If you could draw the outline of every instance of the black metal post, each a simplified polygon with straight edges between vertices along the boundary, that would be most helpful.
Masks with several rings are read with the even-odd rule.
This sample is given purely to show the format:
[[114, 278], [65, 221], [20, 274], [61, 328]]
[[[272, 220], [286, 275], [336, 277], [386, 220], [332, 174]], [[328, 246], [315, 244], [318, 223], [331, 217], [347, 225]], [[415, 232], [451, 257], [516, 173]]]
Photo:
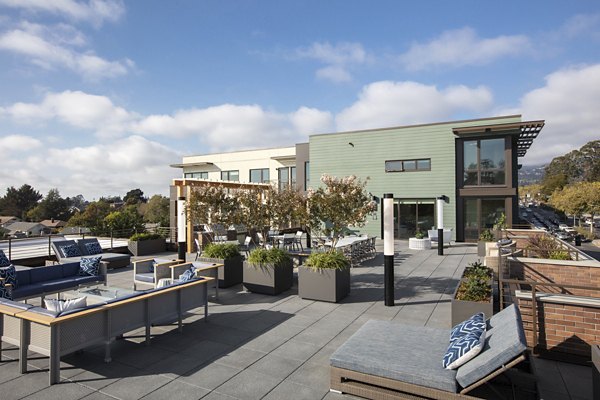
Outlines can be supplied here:
[[444, 247], [443, 238], [443, 228], [439, 228], [438, 231], [438, 255], [444, 255], [444, 254], [443, 245]]
[[[383, 208], [385, 208], [386, 199], [389, 204], [391, 198], [392, 207], [388, 207], [385, 213], [382, 209], [383, 217], [382, 219], [387, 222], [382, 221], [384, 226], [383, 232], [384, 246], [384, 302], [385, 306], [395, 306], [394, 285], [394, 267], [393, 228], [394, 223], [393, 218], [393, 194], [388, 193], [383, 196]], [[391, 242], [391, 246], [389, 246], [390, 240]]]
[[[180, 234], [179, 230], [183, 228], [184, 230], [186, 226], [180, 226], [180, 225], [179, 221], [177, 226], [178, 232], [177, 234], [178, 238], [178, 259], [183, 260], [185, 263], [186, 259], [186, 241], [179, 241], [179, 238], [185, 238], [185, 234]], [[185, 200], [185, 197], [178, 197], [178, 200], [177, 205], [180, 206], [181, 202], [181, 200]], [[180, 213], [183, 211], [179, 209], [178, 208], [177, 212]]]

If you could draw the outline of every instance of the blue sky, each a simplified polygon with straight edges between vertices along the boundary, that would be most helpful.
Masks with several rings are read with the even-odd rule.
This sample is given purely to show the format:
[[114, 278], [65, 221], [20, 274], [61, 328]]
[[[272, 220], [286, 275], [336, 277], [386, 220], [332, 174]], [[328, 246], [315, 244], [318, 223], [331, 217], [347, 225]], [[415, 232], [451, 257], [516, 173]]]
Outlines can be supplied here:
[[600, 137], [600, 5], [593, 1], [564, 2], [532, 1], [479, 2], [315, 1], [150, 1], [0, 0], [0, 152], [4, 156], [0, 175], [0, 194], [9, 186], [28, 183], [44, 193], [55, 186], [64, 195], [82, 194], [90, 200], [101, 195], [120, 195], [138, 186], [148, 195], [167, 192], [170, 179], [180, 172], [167, 166], [185, 155], [246, 148], [285, 145], [307, 140], [308, 134], [520, 113], [524, 119], [546, 119], [546, 127], [522, 163], [539, 164]]

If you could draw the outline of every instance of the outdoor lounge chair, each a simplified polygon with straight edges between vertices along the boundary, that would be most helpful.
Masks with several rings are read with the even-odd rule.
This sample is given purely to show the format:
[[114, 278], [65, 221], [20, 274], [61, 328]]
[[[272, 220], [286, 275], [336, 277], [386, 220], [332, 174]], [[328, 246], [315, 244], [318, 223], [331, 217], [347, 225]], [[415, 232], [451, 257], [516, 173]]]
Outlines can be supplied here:
[[133, 262], [133, 290], [137, 290], [137, 285], [141, 284], [150, 285], [155, 289], [161, 279], [171, 278], [171, 271], [170, 266], [178, 264], [182, 262], [182, 260], [175, 260], [155, 259], [151, 258], [151, 259], [138, 260]]
[[[96, 238], [89, 239], [80, 239], [76, 242], [72, 240], [51, 241], [51, 245], [53, 250], [59, 263], [68, 263], [78, 261], [80, 261], [82, 257], [89, 257], [95, 255], [90, 253], [86, 245], [90, 243], [96, 243], [100, 246]], [[97, 254], [102, 256], [102, 260], [108, 262], [108, 269], [125, 267], [130, 265], [130, 258], [129, 254], [111, 253], [103, 252]], [[68, 257], [64, 252], [64, 247], [69, 245], [75, 245], [79, 251], [78, 252], [79, 255]]]
[[450, 330], [413, 326], [387, 321], [369, 320], [330, 357], [331, 373], [331, 390], [372, 399], [470, 399], [477, 398], [467, 394], [526, 359], [526, 341], [519, 310], [515, 306], [511, 305], [488, 320], [488, 324], [485, 347], [480, 354], [455, 370], [443, 369], [442, 358], [449, 344]]

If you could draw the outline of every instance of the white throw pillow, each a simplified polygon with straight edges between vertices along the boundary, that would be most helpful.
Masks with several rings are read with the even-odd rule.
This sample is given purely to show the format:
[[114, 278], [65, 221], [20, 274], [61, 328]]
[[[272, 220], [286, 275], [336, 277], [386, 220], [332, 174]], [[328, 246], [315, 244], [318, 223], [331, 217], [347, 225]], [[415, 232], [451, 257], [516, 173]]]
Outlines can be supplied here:
[[47, 310], [60, 313], [80, 308], [86, 307], [87, 305], [86, 297], [72, 299], [64, 300], [60, 299], [44, 299], [45, 305]]

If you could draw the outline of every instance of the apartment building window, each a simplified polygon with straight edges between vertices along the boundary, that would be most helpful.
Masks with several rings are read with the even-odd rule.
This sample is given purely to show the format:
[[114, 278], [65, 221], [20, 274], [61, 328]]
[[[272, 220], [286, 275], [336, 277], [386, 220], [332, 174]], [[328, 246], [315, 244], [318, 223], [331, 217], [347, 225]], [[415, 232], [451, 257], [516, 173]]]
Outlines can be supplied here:
[[184, 178], [199, 179], [208, 179], [208, 172], [193, 172], [191, 173], [186, 173], [184, 174]]
[[230, 171], [221, 171], [221, 180], [226, 181], [239, 181], [239, 171], [237, 170], [232, 170]]
[[296, 188], [296, 181], [297, 183], [296, 174], [296, 167], [290, 167], [290, 172], [291, 180], [290, 185], [291, 183], [292, 188]]
[[270, 175], [269, 170], [268, 168], [265, 168], [261, 169], [251, 169], [250, 172], [250, 182], [255, 183], [269, 183], [270, 179]]
[[464, 186], [504, 185], [506, 180], [505, 177], [505, 167], [506, 163], [505, 156], [505, 138], [496, 138], [493, 139], [466, 140], [463, 144], [463, 155], [464, 161], [463, 165], [464, 169], [463, 180]]
[[283, 168], [278, 168], [278, 184], [279, 190], [281, 190], [286, 187], [289, 186], [290, 174], [288, 166]]
[[304, 185], [304, 190], [307, 191], [310, 186], [310, 161], [309, 163], [308, 161], [304, 163], [304, 174], [305, 178]]
[[425, 171], [431, 171], [431, 159], [427, 159], [422, 159], [400, 160], [391, 160], [385, 161], [385, 172], [402, 172]]

